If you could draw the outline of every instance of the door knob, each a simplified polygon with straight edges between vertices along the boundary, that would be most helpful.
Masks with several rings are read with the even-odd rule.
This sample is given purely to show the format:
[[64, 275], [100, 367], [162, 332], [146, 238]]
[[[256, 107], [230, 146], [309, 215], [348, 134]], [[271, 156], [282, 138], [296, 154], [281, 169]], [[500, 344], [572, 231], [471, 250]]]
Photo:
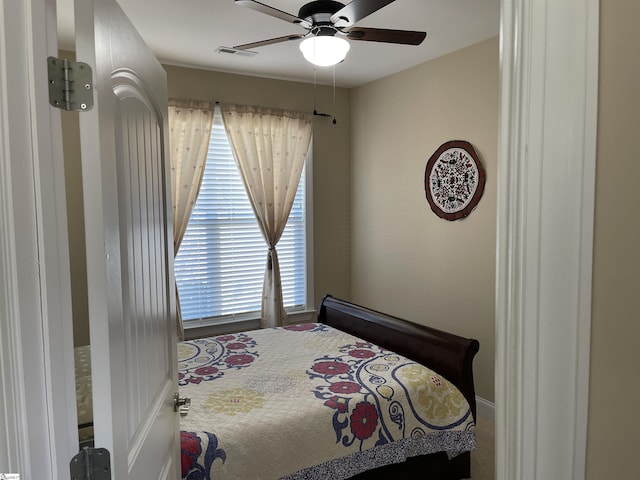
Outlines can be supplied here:
[[177, 391], [174, 396], [174, 411], [180, 413], [181, 417], [185, 417], [188, 413], [191, 403], [191, 399], [187, 397], [183, 398], [180, 397]]

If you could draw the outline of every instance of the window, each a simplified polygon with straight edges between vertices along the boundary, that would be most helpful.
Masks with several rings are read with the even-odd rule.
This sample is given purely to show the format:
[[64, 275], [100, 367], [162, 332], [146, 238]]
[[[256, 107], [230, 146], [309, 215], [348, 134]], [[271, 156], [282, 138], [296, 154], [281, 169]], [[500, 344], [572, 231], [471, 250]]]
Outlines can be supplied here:
[[[261, 307], [262, 290], [267, 254], [267, 247], [260, 230], [231, 150], [222, 121], [220, 110], [216, 108], [206, 164], [201, 187], [175, 262], [175, 274], [180, 297], [181, 314], [186, 328], [236, 319], [258, 318]], [[280, 262], [284, 304], [288, 311], [307, 308], [307, 216], [306, 175], [303, 171], [294, 203], [285, 230], [277, 247]]]

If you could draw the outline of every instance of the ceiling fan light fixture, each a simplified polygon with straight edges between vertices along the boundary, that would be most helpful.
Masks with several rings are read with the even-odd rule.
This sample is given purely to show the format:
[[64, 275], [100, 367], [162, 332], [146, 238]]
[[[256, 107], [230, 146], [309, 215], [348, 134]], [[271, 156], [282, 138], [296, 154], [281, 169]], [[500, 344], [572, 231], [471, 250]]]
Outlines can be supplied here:
[[299, 47], [305, 59], [314, 65], [323, 67], [328, 66], [332, 66], [344, 60], [350, 48], [349, 42], [345, 39], [338, 36], [318, 35], [308, 37], [301, 42]]

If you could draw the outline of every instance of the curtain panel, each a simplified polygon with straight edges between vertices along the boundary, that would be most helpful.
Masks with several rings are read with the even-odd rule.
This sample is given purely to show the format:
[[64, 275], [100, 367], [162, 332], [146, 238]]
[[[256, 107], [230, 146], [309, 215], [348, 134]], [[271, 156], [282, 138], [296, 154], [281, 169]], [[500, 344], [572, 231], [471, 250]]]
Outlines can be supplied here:
[[285, 228], [308, 152], [312, 134], [312, 116], [306, 113], [269, 108], [223, 104], [221, 110], [225, 128], [248, 195], [261, 230], [267, 244], [267, 257], [262, 301], [261, 324], [263, 328], [286, 324], [286, 315], [283, 304], [279, 263], [276, 246]]
[[[177, 255], [181, 242], [187, 227], [192, 210], [196, 202], [204, 171], [213, 121], [215, 104], [210, 102], [170, 98], [168, 112], [171, 176], [171, 182], [173, 217], [174, 255]], [[176, 285], [178, 331], [179, 337], [183, 338], [184, 330], [180, 310], [179, 296]]]

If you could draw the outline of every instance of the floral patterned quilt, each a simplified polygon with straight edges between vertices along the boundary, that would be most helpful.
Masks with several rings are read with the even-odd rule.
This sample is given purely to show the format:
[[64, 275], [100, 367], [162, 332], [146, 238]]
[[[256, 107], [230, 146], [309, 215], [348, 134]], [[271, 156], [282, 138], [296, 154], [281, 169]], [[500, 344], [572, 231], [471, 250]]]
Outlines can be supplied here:
[[93, 440], [92, 384], [91, 367], [91, 353], [89, 344], [84, 346], [78, 346], [74, 348], [74, 356], [76, 387], [77, 415], [80, 446], [86, 445], [90, 445]]
[[178, 346], [180, 396], [192, 398], [189, 414], [181, 420], [182, 479], [258, 480], [279, 479], [344, 479], [371, 468], [404, 461], [407, 457], [443, 451], [452, 457], [475, 448], [475, 423], [468, 404], [462, 394], [447, 380], [430, 370], [397, 354], [322, 324], [303, 324], [181, 342]]

